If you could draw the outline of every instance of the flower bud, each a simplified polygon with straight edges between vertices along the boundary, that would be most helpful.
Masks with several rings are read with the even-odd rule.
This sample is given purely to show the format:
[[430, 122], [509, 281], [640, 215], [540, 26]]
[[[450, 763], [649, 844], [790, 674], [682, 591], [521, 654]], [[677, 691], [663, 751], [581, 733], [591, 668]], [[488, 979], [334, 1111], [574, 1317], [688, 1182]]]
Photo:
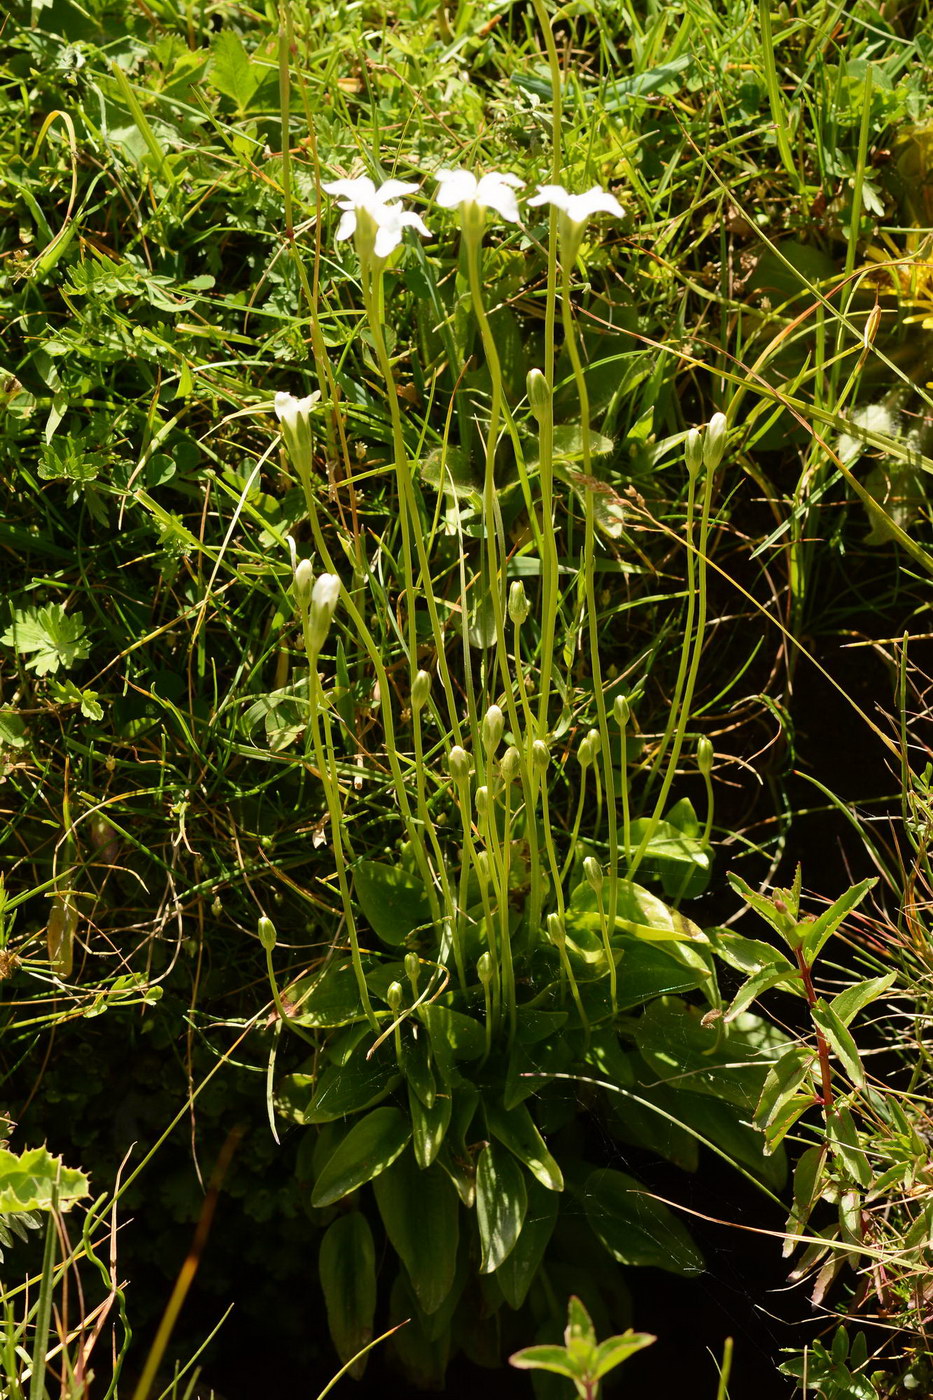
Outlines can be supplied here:
[[553, 913], [547, 916], [546, 925], [548, 935], [552, 943], [559, 949], [564, 948], [565, 938], [565, 931], [563, 922], [557, 913]]
[[471, 768], [469, 754], [459, 745], [454, 745], [448, 755], [448, 771], [458, 785], [469, 783]]
[[703, 445], [703, 463], [710, 472], [718, 467], [724, 454], [728, 433], [728, 426], [726, 417], [722, 412], [714, 414], [707, 428]]
[[264, 949], [271, 952], [276, 947], [277, 937], [277, 932], [271, 920], [265, 916], [261, 916], [258, 922], [258, 936], [261, 944]]
[[303, 480], [309, 480], [312, 468], [312, 447], [311, 414], [321, 395], [316, 391], [310, 395], [299, 398], [287, 392], [277, 392], [274, 402], [274, 410], [280, 424], [287, 451], [293, 466]]
[[396, 980], [389, 984], [386, 993], [386, 1002], [392, 1012], [397, 1012], [402, 1005], [403, 997], [403, 989], [401, 983]]
[[530, 607], [525, 592], [524, 586], [521, 580], [515, 580], [510, 587], [508, 599], [508, 610], [511, 621], [516, 625], [522, 625], [530, 614]]
[[326, 573], [320, 575], [315, 582], [312, 590], [309, 607], [308, 628], [308, 644], [313, 655], [317, 655], [324, 643], [339, 599], [341, 584], [338, 576]]
[[520, 776], [521, 766], [521, 756], [519, 750], [514, 745], [507, 748], [500, 761], [499, 768], [500, 774], [504, 782], [509, 783], [514, 781]]
[[710, 739], [704, 735], [699, 739], [697, 747], [697, 765], [702, 776], [708, 777], [712, 770], [715, 757], [714, 747]]
[[488, 806], [488, 787], [484, 785], [477, 787], [475, 795], [475, 803], [478, 816], [482, 819], [486, 817]]
[[405, 972], [412, 987], [413, 991], [417, 994], [418, 985], [420, 973], [420, 960], [417, 954], [410, 950], [405, 956], [404, 961]]
[[420, 669], [416, 674], [411, 687], [411, 705], [413, 710], [419, 710], [426, 704], [430, 694], [432, 681], [429, 672]]
[[488, 853], [483, 850], [476, 850], [474, 854], [474, 869], [478, 879], [482, 885], [488, 885], [490, 874], [490, 862]]
[[591, 728], [588, 732], [587, 737], [591, 747], [594, 761], [602, 754], [602, 741], [600, 733], [597, 729]]
[[296, 564], [294, 572], [294, 591], [297, 604], [302, 611], [306, 610], [310, 601], [314, 582], [313, 568], [309, 560], [303, 559]]
[[688, 473], [690, 477], [695, 479], [701, 469], [703, 456], [703, 447], [702, 436], [699, 430], [694, 427], [688, 431], [685, 443], [685, 460]]
[[480, 981], [485, 989], [489, 986], [493, 977], [493, 965], [491, 955], [487, 949], [480, 956], [477, 962], [477, 974]]
[[540, 369], [532, 368], [528, 373], [526, 379], [526, 389], [529, 405], [534, 416], [540, 422], [550, 416], [552, 399], [551, 392], [544, 374]]
[[577, 758], [581, 768], [585, 770], [594, 760], [594, 756], [593, 747], [588, 734], [580, 741], [577, 751]]
[[547, 768], [550, 760], [550, 753], [547, 744], [539, 738], [533, 741], [531, 748], [531, 760], [533, 770], [540, 775], [543, 775]]
[[594, 856], [587, 856], [583, 862], [583, 871], [587, 882], [595, 892], [599, 892], [603, 884], [603, 871], [601, 866]]
[[630, 717], [630, 707], [629, 702], [626, 696], [620, 694], [616, 696], [613, 705], [613, 712], [614, 718], [620, 729], [624, 729], [627, 725]]
[[504, 728], [504, 715], [499, 705], [493, 704], [487, 710], [482, 723], [481, 731], [484, 746], [488, 754], [494, 753], [498, 747], [501, 740]]

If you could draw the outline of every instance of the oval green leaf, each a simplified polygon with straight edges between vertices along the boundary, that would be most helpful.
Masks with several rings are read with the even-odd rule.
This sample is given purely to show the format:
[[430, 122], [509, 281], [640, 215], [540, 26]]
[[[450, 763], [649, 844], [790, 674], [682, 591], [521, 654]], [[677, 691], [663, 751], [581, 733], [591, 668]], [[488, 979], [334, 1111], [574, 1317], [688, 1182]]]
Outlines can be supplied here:
[[386, 1170], [403, 1151], [411, 1136], [411, 1124], [396, 1107], [376, 1108], [351, 1128], [324, 1165], [312, 1192], [312, 1206], [319, 1207], [332, 1204]]

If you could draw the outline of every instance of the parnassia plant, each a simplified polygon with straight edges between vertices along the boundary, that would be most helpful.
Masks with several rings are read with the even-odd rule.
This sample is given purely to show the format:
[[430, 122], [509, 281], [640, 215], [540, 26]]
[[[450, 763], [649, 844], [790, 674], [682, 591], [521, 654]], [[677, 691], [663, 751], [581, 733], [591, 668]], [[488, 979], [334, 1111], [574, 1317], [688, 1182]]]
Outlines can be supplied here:
[[[395, 645], [387, 656], [371, 624], [382, 564], [332, 544], [314, 477], [314, 425], [325, 403], [280, 393], [275, 403], [288, 454], [303, 489], [320, 573], [292, 547], [291, 592], [308, 664], [307, 681], [291, 689], [307, 705], [306, 758], [321, 785], [338, 910], [331, 947], [319, 963], [280, 989], [275, 967], [278, 933], [268, 917], [259, 923], [280, 1022], [306, 1043], [307, 1060], [276, 1085], [278, 1113], [310, 1129], [298, 1153], [298, 1172], [324, 1232], [318, 1260], [333, 1340], [345, 1362], [372, 1336], [386, 1239], [398, 1260], [388, 1299], [390, 1320], [411, 1319], [393, 1342], [414, 1379], [439, 1385], [453, 1348], [486, 1358], [498, 1351], [505, 1316], [535, 1293], [538, 1316], [571, 1287], [598, 1305], [590, 1258], [699, 1274], [704, 1260], [683, 1223], [627, 1173], [588, 1159], [580, 1116], [594, 1113], [619, 1142], [648, 1146], [690, 1169], [703, 1142], [770, 1190], [786, 1170], [749, 1120], [786, 1039], [746, 1008], [723, 1018], [710, 938], [675, 904], [705, 887], [710, 865], [708, 834], [687, 800], [667, 805], [686, 739], [706, 622], [705, 559], [711, 500], [728, 439], [724, 415], [686, 437], [688, 617], [670, 720], [639, 778], [634, 683], [604, 679], [596, 568], [602, 524], [585, 372], [577, 345], [570, 283], [589, 218], [624, 210], [603, 190], [575, 196], [550, 183], [528, 205], [551, 204], [545, 369], [530, 371], [524, 402], [505, 383], [483, 282], [484, 238], [491, 213], [518, 224], [517, 177], [441, 170], [436, 203], [458, 214], [464, 287], [484, 351], [488, 394], [469, 403], [479, 431], [479, 485], [472, 496], [450, 486], [454, 446], [431, 482], [420, 474], [386, 341], [386, 272], [409, 227], [428, 237], [426, 224], [398, 201], [416, 188], [406, 181], [336, 180], [324, 187], [339, 199], [339, 239], [355, 239], [368, 335], [388, 398], [397, 519], [399, 596], [391, 601]], [[552, 412], [557, 304], [578, 397], [579, 473], [568, 474]], [[394, 814], [383, 811], [382, 858], [356, 850], [360, 792], [371, 760], [389, 777]], [[633, 1339], [592, 1351], [583, 1304], [572, 1303], [573, 1377], [590, 1390]], [[382, 751], [355, 757], [348, 679], [356, 664], [367, 668]], [[572, 827], [564, 828], [551, 809], [554, 784], [579, 784]], [[670, 904], [636, 880], [658, 877]], [[448, 534], [424, 526], [445, 510]], [[699, 767], [707, 778], [714, 756], [703, 750]]]

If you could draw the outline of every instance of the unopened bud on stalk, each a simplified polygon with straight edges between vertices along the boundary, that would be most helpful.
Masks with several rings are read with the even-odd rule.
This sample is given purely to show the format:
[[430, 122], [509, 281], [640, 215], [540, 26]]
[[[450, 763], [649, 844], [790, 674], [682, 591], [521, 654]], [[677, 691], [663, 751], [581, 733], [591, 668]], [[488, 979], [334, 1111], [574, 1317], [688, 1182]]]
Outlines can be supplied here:
[[388, 985], [386, 993], [386, 1001], [390, 1009], [393, 1013], [398, 1011], [402, 1004], [403, 998], [403, 989], [400, 981], [394, 981]]
[[483, 850], [476, 850], [474, 856], [474, 867], [477, 877], [482, 885], [489, 884], [490, 864], [488, 853]]
[[455, 782], [459, 785], [468, 783], [471, 771], [470, 759], [468, 754], [460, 745], [454, 745], [451, 749], [448, 756], [448, 769]]
[[526, 389], [529, 405], [534, 416], [539, 422], [551, 413], [551, 392], [544, 374], [540, 369], [532, 368], [528, 373], [526, 379]]
[[629, 721], [631, 711], [628, 699], [623, 695], [617, 695], [613, 704], [613, 713], [615, 721], [621, 729], [625, 728]]
[[722, 412], [714, 414], [707, 428], [703, 445], [703, 463], [710, 472], [718, 467], [724, 454], [728, 433], [728, 426], [726, 417]]
[[595, 857], [591, 856], [587, 856], [583, 862], [583, 872], [588, 884], [596, 893], [601, 890], [603, 883], [603, 871], [601, 865]]
[[588, 731], [587, 738], [590, 743], [594, 761], [602, 754], [602, 740], [599, 730], [592, 728]]
[[699, 771], [704, 777], [708, 777], [712, 770], [715, 757], [714, 747], [710, 739], [704, 735], [699, 739], [697, 747], [697, 762]]
[[414, 992], [417, 996], [417, 991], [420, 973], [420, 961], [416, 953], [410, 951], [405, 955], [404, 962], [405, 972]]
[[294, 572], [294, 593], [299, 608], [303, 611], [307, 608], [311, 597], [314, 581], [313, 569], [309, 560], [303, 559], [296, 564]]
[[475, 795], [475, 803], [478, 816], [482, 819], [486, 817], [488, 806], [488, 787], [484, 785], [477, 787]]
[[559, 949], [563, 949], [565, 942], [565, 931], [563, 922], [557, 913], [553, 913], [547, 916], [546, 923], [548, 935], [553, 944]]
[[320, 650], [327, 636], [340, 594], [341, 583], [338, 576], [326, 573], [320, 575], [315, 582], [312, 589], [308, 612], [308, 645], [315, 656]]
[[594, 755], [593, 748], [588, 734], [581, 741], [577, 750], [577, 758], [581, 768], [586, 769], [594, 760]]
[[267, 951], [271, 951], [275, 948], [277, 940], [277, 932], [271, 920], [265, 916], [261, 916], [258, 922], [258, 937], [263, 948]]
[[430, 694], [432, 681], [429, 672], [420, 669], [416, 674], [411, 687], [411, 705], [413, 710], [419, 710], [426, 704]]
[[504, 713], [498, 705], [492, 704], [487, 710], [482, 723], [482, 737], [484, 746], [488, 754], [494, 753], [498, 747], [501, 740], [504, 728]]
[[511, 621], [516, 625], [522, 625], [530, 614], [530, 608], [522, 581], [517, 579], [511, 584], [508, 599], [508, 610]]
[[702, 465], [703, 453], [702, 435], [697, 428], [691, 428], [687, 434], [685, 445], [685, 460], [687, 469], [691, 478], [695, 478], [698, 474]]
[[547, 768], [550, 760], [550, 753], [547, 744], [539, 738], [533, 741], [531, 748], [531, 760], [534, 771], [540, 775], [543, 775]]
[[520, 776], [521, 766], [521, 756], [518, 749], [514, 745], [508, 747], [501, 758], [499, 766], [500, 774], [504, 782], [509, 783], [514, 781]]
[[480, 981], [485, 989], [489, 986], [493, 977], [493, 965], [491, 956], [488, 950], [482, 953], [477, 961], [477, 974]]

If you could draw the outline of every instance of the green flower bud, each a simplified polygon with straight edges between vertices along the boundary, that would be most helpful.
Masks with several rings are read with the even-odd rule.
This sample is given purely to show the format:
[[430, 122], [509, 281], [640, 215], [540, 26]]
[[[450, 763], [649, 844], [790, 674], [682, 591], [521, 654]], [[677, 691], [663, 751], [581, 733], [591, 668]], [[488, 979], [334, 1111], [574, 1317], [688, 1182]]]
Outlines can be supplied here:
[[614, 718], [620, 729], [624, 729], [628, 724], [631, 712], [629, 702], [626, 696], [619, 694], [615, 699], [613, 705], [613, 712]]
[[489, 986], [493, 977], [493, 965], [491, 956], [488, 950], [482, 953], [477, 961], [477, 974], [480, 981], [485, 988]]
[[498, 747], [501, 740], [504, 728], [504, 715], [499, 705], [493, 704], [487, 710], [483, 720], [481, 728], [483, 743], [488, 754], [494, 753]]
[[588, 734], [580, 742], [577, 751], [577, 758], [581, 768], [585, 770], [594, 760], [593, 747]]
[[419, 670], [416, 674], [411, 687], [411, 705], [413, 710], [420, 710], [426, 704], [430, 694], [432, 682], [431, 676], [427, 671]]
[[531, 748], [531, 760], [534, 771], [540, 775], [543, 775], [547, 768], [550, 760], [550, 753], [547, 744], [539, 738], [533, 741]]
[[685, 459], [688, 472], [691, 478], [696, 478], [702, 466], [703, 454], [703, 444], [701, 432], [696, 428], [691, 428], [687, 435], [685, 445]]
[[540, 422], [550, 416], [552, 399], [551, 392], [544, 374], [540, 369], [532, 368], [528, 373], [526, 379], [526, 389], [529, 405], [534, 416]]
[[553, 913], [547, 916], [546, 923], [547, 932], [551, 942], [559, 949], [563, 949], [565, 942], [565, 931], [563, 922], [557, 913]]
[[402, 1004], [403, 998], [403, 989], [400, 981], [393, 981], [388, 987], [386, 993], [386, 1001], [390, 1009], [393, 1013], [398, 1011]]
[[521, 756], [518, 749], [514, 745], [507, 748], [500, 761], [499, 768], [500, 774], [504, 782], [509, 783], [514, 781], [520, 776], [521, 768]]
[[697, 747], [697, 762], [699, 771], [704, 777], [708, 777], [712, 770], [715, 757], [714, 747], [710, 739], [704, 735], [699, 739]]
[[602, 752], [602, 741], [600, 733], [597, 729], [593, 728], [588, 731], [587, 737], [591, 746], [594, 761], [599, 757]]
[[516, 625], [521, 625], [528, 619], [530, 608], [525, 592], [524, 586], [521, 580], [516, 580], [511, 584], [508, 599], [508, 610], [511, 621]]
[[478, 816], [482, 819], [486, 817], [488, 806], [488, 787], [484, 785], [477, 787], [475, 795], [475, 803]]
[[404, 961], [405, 972], [416, 996], [420, 973], [420, 960], [417, 954], [410, 950], [405, 956]]
[[277, 932], [271, 920], [265, 916], [261, 916], [258, 922], [258, 937], [263, 948], [267, 951], [271, 951], [275, 948], [277, 940]]
[[706, 431], [703, 447], [703, 461], [707, 469], [711, 471], [716, 469], [722, 460], [728, 435], [728, 426], [726, 416], [719, 411], [711, 419]]
[[454, 745], [451, 749], [448, 756], [448, 769], [455, 782], [459, 785], [468, 784], [471, 772], [471, 765], [468, 753], [460, 745]]
[[588, 856], [584, 859], [583, 866], [583, 872], [588, 884], [596, 893], [601, 890], [603, 883], [603, 871], [601, 866], [594, 856]]

